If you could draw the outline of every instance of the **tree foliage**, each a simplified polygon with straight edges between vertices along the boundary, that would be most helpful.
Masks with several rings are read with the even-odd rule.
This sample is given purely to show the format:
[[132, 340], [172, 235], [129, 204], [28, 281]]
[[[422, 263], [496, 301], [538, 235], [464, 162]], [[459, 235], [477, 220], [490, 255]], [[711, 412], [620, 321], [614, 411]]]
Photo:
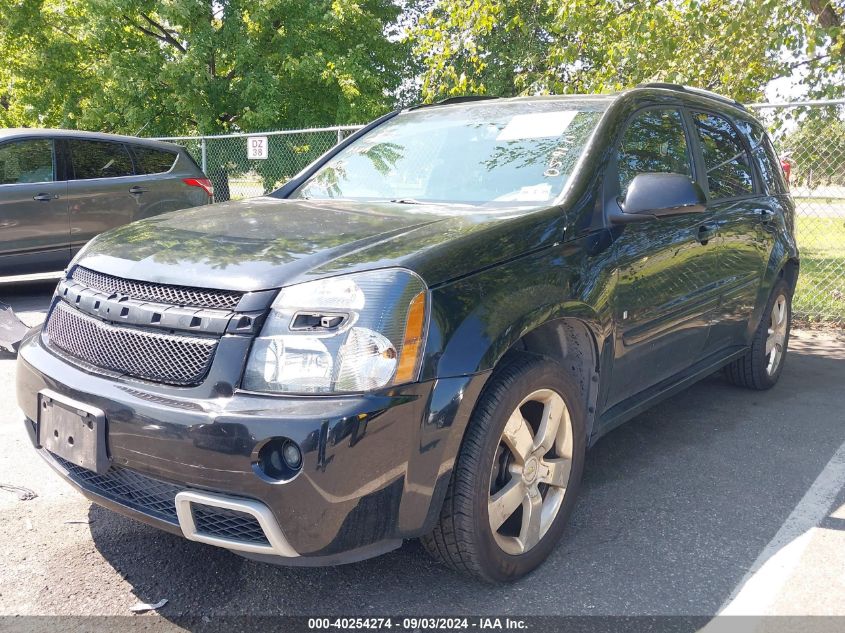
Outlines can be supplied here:
[[245, 131], [366, 121], [395, 106], [452, 95], [479, 93], [502, 95], [612, 91], [655, 80], [683, 83], [719, 91], [743, 100], [759, 100], [771, 79], [794, 75], [809, 96], [845, 96], [845, 0], [307, 0], [0, 0], [0, 126], [52, 126], [159, 135]]
[[481, 93], [504, 95], [611, 91], [626, 88], [647, 81], [670, 81], [723, 92], [742, 100], [758, 100], [769, 80], [790, 75], [797, 66], [806, 66], [807, 87], [832, 92], [841, 89], [845, 47], [842, 25], [845, 6], [842, 0], [630, 0], [457, 0], [436, 3], [410, 32], [416, 53], [423, 60], [422, 91], [427, 101], [454, 94]]
[[368, 120], [390, 107], [390, 94], [401, 83], [406, 48], [395, 31], [401, 8], [391, 0], [81, 0], [0, 0], [0, 118], [0, 125], [34, 125], [74, 127], [147, 134], [210, 133]]
[[817, 97], [845, 97], [845, 0], [803, 0], [802, 6], [810, 12], [812, 18], [807, 29], [804, 44], [806, 58], [796, 63], [807, 68], [807, 74], [804, 81], [810, 89], [809, 95]]
[[845, 186], [845, 125], [839, 112], [828, 112], [825, 116], [805, 117], [780, 139], [780, 148], [793, 164], [792, 184], [810, 188], [818, 186]]

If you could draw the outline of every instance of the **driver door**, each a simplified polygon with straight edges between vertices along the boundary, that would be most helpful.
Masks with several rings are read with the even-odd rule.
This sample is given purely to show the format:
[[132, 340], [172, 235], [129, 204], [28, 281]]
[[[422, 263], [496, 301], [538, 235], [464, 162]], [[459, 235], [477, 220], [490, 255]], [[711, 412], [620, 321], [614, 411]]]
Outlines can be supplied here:
[[[615, 331], [614, 358], [606, 407], [611, 407], [677, 374], [699, 361], [709, 333], [710, 321], [719, 304], [719, 277], [716, 228], [712, 212], [664, 217], [614, 228], [614, 253], [617, 282], [613, 305]], [[687, 127], [683, 114], [676, 108], [652, 108], [638, 111], [628, 122], [616, 151], [616, 168], [612, 184], [615, 189], [609, 204], [618, 204], [633, 178], [639, 173], [681, 173], [695, 180], [695, 169]]]

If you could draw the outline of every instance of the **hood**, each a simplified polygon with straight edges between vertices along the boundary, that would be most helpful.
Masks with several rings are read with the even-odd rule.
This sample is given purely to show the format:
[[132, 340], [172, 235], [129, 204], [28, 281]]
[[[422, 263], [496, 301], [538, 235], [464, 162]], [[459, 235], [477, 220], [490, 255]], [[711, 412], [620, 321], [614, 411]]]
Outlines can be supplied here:
[[392, 266], [405, 266], [419, 274], [431, 286], [533, 249], [558, 232], [547, 226], [539, 232], [514, 226], [539, 215], [514, 208], [483, 211], [463, 205], [419, 205], [278, 199], [267, 196], [243, 201], [204, 206], [148, 218], [104, 233], [90, 242], [76, 263], [98, 271], [125, 278], [161, 283], [246, 291], [270, 289], [332, 274]]

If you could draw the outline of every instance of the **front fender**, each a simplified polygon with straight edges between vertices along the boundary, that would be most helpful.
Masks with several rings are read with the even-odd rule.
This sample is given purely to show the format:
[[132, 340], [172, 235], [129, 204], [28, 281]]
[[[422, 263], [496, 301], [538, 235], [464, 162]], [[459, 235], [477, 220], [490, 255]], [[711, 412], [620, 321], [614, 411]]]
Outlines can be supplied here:
[[590, 329], [600, 349], [610, 327], [611, 315], [607, 285], [613, 283], [612, 267], [604, 265], [606, 255], [587, 256], [579, 240], [552, 246], [450, 283], [432, 290], [431, 324], [422, 373], [423, 379], [468, 375], [491, 370], [510, 348], [526, 334], [550, 321], [567, 317], [579, 319]]

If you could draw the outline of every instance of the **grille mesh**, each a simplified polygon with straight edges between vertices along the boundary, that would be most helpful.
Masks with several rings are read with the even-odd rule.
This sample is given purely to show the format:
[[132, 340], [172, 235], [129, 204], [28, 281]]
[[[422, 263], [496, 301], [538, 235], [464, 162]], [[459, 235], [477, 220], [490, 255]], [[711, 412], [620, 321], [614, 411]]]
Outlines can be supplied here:
[[178, 525], [174, 496], [184, 488], [151, 478], [131, 470], [120, 468], [113, 468], [103, 475], [86, 469], [70, 462], [50, 452], [51, 457], [66, 469], [73, 480], [85, 489], [161, 520]]
[[205, 535], [248, 542], [258, 544], [269, 544], [267, 539], [260, 525], [254, 516], [238, 511], [192, 503], [193, 515], [197, 532]]
[[232, 291], [206, 289], [172, 285], [165, 285], [124, 279], [101, 273], [82, 267], [77, 267], [72, 274], [72, 279], [88, 287], [108, 294], [117, 293], [128, 296], [137, 300], [177, 305], [230, 310], [235, 308], [244, 293]]
[[56, 304], [47, 322], [46, 331], [52, 344], [71, 355], [94, 366], [157, 382], [183, 386], [198, 384], [207, 372], [217, 345], [217, 340], [213, 339], [159, 333], [108, 324], [83, 314], [61, 301]]
[[[177, 526], [178, 520], [175, 505], [175, 495], [188, 489], [155, 479], [128, 469], [113, 467], [106, 474], [101, 475], [74, 464], [50, 452], [51, 457], [67, 470], [72, 480], [85, 489], [150, 516]], [[269, 544], [258, 521], [251, 515], [231, 510], [196, 504], [192, 504], [196, 529], [202, 534], [257, 544]]]

